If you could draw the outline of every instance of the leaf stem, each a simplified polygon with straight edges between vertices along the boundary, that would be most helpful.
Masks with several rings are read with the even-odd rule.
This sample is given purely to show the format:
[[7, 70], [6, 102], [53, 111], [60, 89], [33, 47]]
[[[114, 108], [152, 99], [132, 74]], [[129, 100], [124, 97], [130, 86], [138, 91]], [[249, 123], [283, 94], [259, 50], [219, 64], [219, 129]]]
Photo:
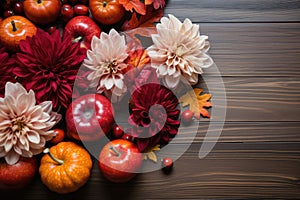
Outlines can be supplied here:
[[53, 157], [55, 156], [51, 153], [49, 148], [45, 148], [47, 149], [44, 149], [43, 153], [48, 154], [51, 158], [53, 160], [56, 162], [61, 165], [64, 164], [64, 161], [56, 158], [57, 157]]
[[12, 29], [14, 32], [17, 31], [17, 28], [14, 20], [12, 20], [11, 23], [13, 29]]
[[72, 43], [80, 42], [83, 38], [82, 36], [78, 36], [78, 37], [72, 39]]
[[115, 156], [119, 157], [121, 155], [120, 152], [119, 152], [112, 146], [109, 147], [109, 148], [115, 155]]

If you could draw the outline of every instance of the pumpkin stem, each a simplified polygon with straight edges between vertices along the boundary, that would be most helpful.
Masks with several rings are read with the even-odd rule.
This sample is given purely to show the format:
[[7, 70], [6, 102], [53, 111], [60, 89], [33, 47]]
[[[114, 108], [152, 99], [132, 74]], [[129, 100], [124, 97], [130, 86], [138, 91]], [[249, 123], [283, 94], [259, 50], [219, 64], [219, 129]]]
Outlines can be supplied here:
[[14, 20], [12, 20], [11, 23], [13, 29], [12, 29], [14, 32], [17, 31], [17, 27], [16, 26]]
[[82, 36], [78, 36], [78, 37], [72, 39], [72, 43], [80, 42], [83, 38]]
[[49, 148], [45, 148], [47, 149], [44, 149], [43, 153], [48, 154], [51, 158], [52, 159], [56, 162], [61, 165], [64, 164], [64, 161], [56, 158], [57, 157], [54, 157], [52, 153], [51, 153]]
[[112, 146], [109, 147], [109, 148], [115, 155], [115, 156], [119, 157], [120, 155], [120, 153]]

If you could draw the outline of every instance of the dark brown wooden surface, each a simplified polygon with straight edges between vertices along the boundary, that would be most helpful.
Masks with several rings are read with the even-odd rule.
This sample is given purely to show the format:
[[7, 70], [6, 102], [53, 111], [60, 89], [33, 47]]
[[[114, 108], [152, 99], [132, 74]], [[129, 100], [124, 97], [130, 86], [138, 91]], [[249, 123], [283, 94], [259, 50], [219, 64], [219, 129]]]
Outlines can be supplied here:
[[[202, 120], [196, 137], [187, 152], [175, 162], [174, 171], [170, 175], [166, 175], [159, 171], [141, 174], [129, 183], [118, 185], [107, 182], [102, 176], [95, 161], [91, 177], [87, 184], [75, 193], [67, 195], [60, 195], [49, 192], [42, 184], [38, 177], [29, 187], [17, 193], [9, 194], [13, 197], [21, 196], [25, 199], [133, 199], [213, 199], [278, 198], [283, 199], [294, 198], [300, 198], [300, 30], [300, 1], [293, 0], [169, 0], [165, 14], [171, 13], [181, 19], [189, 18], [194, 22], [200, 24], [201, 33], [209, 36], [211, 47], [210, 54], [215, 61], [222, 75], [227, 93], [227, 115], [223, 131], [214, 149], [203, 159], [199, 159], [198, 153], [209, 124], [209, 120]], [[206, 73], [207, 77], [205, 81], [214, 81], [216, 74], [208, 69]], [[175, 145], [183, 145], [189, 140], [187, 127], [187, 137], [178, 141]]]

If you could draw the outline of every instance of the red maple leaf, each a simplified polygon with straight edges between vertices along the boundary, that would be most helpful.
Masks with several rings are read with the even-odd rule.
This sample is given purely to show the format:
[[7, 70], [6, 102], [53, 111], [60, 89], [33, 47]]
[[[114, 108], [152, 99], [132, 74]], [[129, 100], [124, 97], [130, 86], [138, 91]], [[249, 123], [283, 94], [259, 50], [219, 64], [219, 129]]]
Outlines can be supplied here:
[[125, 9], [125, 10], [133, 12], [133, 9], [138, 13], [142, 15], [145, 15], [146, 13], [146, 7], [144, 3], [143, 3], [139, 0], [119, 0], [119, 3], [122, 4]]
[[136, 34], [141, 35], [139, 36], [150, 37], [152, 33], [153, 34], [157, 33], [156, 27], [155, 27], [154, 23], [159, 21], [162, 18], [163, 14], [163, 9], [154, 10], [153, 6], [147, 6], [147, 14], [143, 15], [138, 18], [138, 15], [134, 12], [130, 20], [125, 21], [122, 27], [122, 30], [132, 37], [135, 37]]

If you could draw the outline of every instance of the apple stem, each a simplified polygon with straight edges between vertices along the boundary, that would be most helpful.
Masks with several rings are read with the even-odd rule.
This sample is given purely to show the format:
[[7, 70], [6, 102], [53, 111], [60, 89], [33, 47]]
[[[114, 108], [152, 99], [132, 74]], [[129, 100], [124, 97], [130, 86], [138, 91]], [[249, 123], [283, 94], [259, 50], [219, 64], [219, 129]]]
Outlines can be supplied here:
[[14, 20], [12, 20], [11, 23], [13, 29], [12, 29], [14, 32], [17, 31], [17, 30]]
[[109, 148], [115, 155], [115, 156], [119, 157], [120, 155], [120, 153], [112, 146], [109, 147]]
[[64, 164], [64, 161], [56, 158], [57, 157], [53, 157], [55, 156], [51, 153], [49, 148], [45, 148], [47, 149], [44, 149], [43, 153], [48, 154], [51, 158], [52, 159], [56, 162], [61, 165]]
[[42, 3], [42, 0], [38, 0], [37, 2], [38, 4]]
[[103, 7], [106, 7], [107, 6], [107, 2], [105, 0], [103, 3]]
[[81, 36], [79, 36], [77, 37], [73, 39], [72, 38], [72, 43], [75, 43], [80, 41], [84, 38]]

